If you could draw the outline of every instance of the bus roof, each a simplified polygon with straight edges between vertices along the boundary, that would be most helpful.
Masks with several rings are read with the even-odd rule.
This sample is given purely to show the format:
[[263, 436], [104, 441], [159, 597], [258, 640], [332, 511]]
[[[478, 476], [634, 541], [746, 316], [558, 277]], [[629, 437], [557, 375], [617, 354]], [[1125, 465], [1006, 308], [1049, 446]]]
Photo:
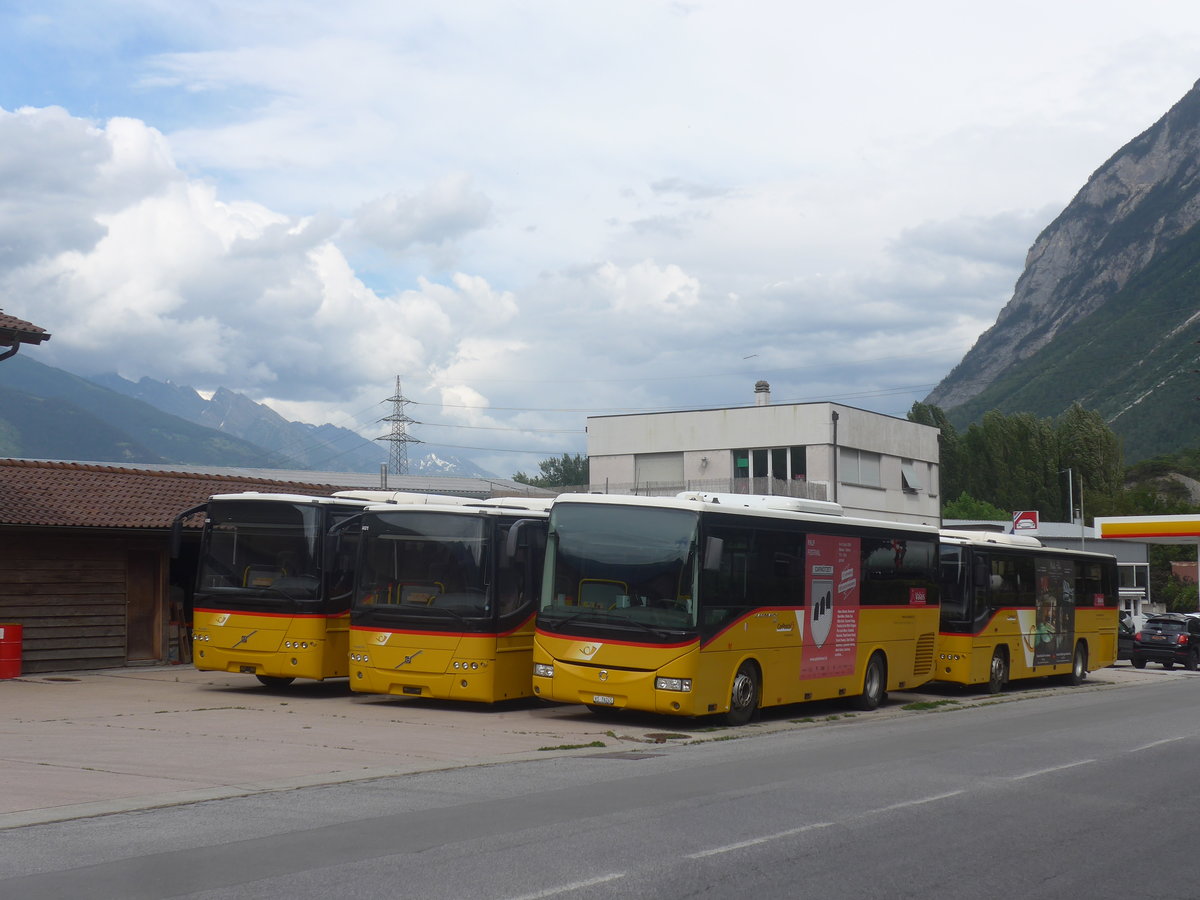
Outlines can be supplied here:
[[310, 495], [250, 491], [237, 493], [211, 495], [208, 501], [254, 501], [288, 503], [305, 503], [363, 508], [367, 505], [366, 501], [352, 498], [336, 496]]
[[439, 500], [424, 502], [418, 501], [410, 503], [373, 503], [366, 507], [366, 512], [402, 512], [405, 508], [420, 507], [419, 511], [448, 512], [466, 515], [474, 514], [487, 515], [518, 514], [537, 517], [547, 516], [552, 502], [551, 498], [512, 497], [513, 498], [492, 498], [485, 500], [466, 498], [451, 498], [455, 501], [461, 499], [465, 502], [454, 502], [444, 503]]
[[[673, 497], [651, 497], [627, 495], [574, 493], [558, 495], [554, 504], [603, 504], [642, 507], [650, 507], [809, 521], [820, 523], [843, 523], [851, 526], [906, 530], [934, 536], [939, 532], [936, 527], [924, 524], [850, 517], [830, 511], [829, 506], [841, 510], [838, 504], [776, 496], [729, 494], [711, 494], [703, 492], [683, 492]], [[797, 500], [803, 504], [820, 504], [820, 512], [796, 505]], [[737, 498], [726, 502], [725, 497]]]
[[1044, 551], [1048, 553], [1067, 554], [1078, 557], [1091, 557], [1103, 559], [1115, 559], [1112, 555], [1107, 553], [1059, 547], [1047, 545], [1038, 539], [1028, 535], [1018, 535], [1007, 533], [942, 529], [940, 533], [942, 543], [959, 545], [970, 544], [1029, 548]]

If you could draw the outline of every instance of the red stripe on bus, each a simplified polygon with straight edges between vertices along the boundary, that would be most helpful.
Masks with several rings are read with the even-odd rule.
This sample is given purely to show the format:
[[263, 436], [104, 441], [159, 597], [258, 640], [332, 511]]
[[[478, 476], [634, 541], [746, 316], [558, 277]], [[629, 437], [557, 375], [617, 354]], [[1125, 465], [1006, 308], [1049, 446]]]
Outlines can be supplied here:
[[223, 614], [242, 616], [300, 619], [329, 619], [344, 618], [350, 616], [348, 611], [336, 613], [322, 614], [255, 612], [236, 610], [204, 608], [197, 607], [193, 609], [193, 614], [198, 613]]
[[361, 625], [350, 625], [350, 631], [379, 633], [384, 632], [395, 634], [401, 634], [427, 636], [478, 637], [507, 637], [519, 633], [529, 625], [533, 619], [532, 615], [510, 630], [499, 632], [486, 631], [482, 632], [433, 631], [399, 628], [377, 627]]
[[664, 649], [673, 649], [699, 643], [699, 638], [679, 642], [669, 643], [644, 642], [606, 639], [592, 637], [582, 637], [574, 635], [568, 635], [550, 631], [544, 628], [538, 628], [536, 633], [558, 639], [573, 641], [588, 641], [610, 645]]

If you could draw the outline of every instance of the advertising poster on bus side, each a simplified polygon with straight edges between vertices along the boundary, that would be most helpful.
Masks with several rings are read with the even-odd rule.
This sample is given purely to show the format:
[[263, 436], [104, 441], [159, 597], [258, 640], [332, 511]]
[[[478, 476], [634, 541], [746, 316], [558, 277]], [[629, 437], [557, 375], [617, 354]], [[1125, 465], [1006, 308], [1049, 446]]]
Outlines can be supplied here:
[[1039, 558], [1036, 562], [1036, 621], [1034, 633], [1034, 658], [1032, 663], [1036, 666], [1069, 663], [1073, 654], [1076, 599], [1074, 595], [1074, 568], [1071, 561]]
[[860, 599], [861, 567], [860, 542], [859, 538], [819, 535], [809, 535], [806, 544], [806, 598], [804, 640], [800, 675], [803, 679], [847, 676], [854, 674]]

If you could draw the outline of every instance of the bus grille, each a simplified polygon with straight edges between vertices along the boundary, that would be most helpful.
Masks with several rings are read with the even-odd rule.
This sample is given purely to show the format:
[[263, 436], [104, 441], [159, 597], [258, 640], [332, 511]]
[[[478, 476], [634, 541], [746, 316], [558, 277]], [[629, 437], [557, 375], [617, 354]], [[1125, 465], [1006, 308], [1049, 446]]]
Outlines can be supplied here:
[[918, 639], [915, 652], [914, 667], [914, 675], [926, 675], [932, 673], [934, 662], [935, 634], [931, 633], [921, 635]]

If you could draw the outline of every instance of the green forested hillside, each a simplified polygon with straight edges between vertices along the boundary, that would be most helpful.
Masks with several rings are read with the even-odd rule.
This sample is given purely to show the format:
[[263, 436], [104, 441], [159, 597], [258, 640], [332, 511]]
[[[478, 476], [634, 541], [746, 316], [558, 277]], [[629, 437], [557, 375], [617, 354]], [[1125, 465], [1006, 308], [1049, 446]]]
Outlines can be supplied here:
[[1009, 372], [967, 403], [947, 411], [948, 418], [960, 429], [994, 409], [1004, 413], [1027, 412], [1040, 417], [1055, 417], [1075, 403], [1098, 412], [1122, 440], [1126, 461], [1131, 462], [1200, 445], [1200, 254], [1200, 227], [1195, 227], [1089, 317], [1068, 328], [1034, 355], [1013, 365]]

